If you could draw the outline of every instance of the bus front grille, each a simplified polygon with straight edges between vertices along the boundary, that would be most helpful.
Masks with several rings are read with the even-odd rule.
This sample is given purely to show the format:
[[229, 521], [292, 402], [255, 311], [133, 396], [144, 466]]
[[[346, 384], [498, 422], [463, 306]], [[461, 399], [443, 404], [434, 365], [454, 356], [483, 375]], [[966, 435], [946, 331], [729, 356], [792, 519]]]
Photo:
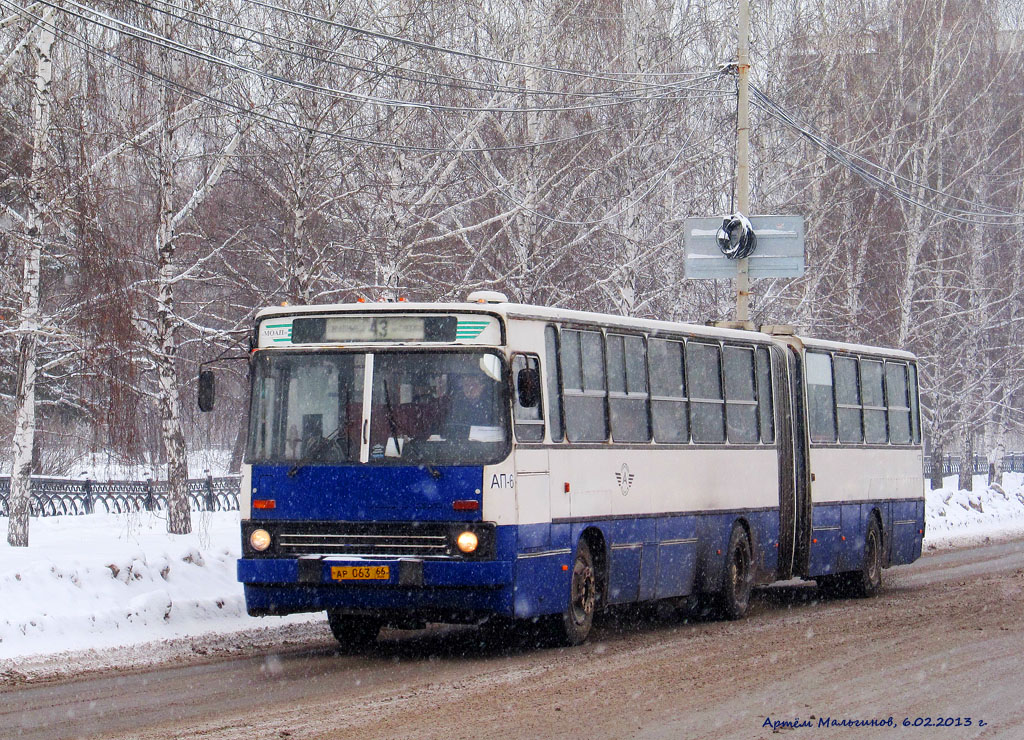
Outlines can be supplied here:
[[278, 551], [284, 555], [304, 555], [311, 554], [334, 555], [399, 556], [437, 557], [452, 555], [449, 538], [446, 533], [378, 533], [322, 532], [314, 533], [281, 531], [277, 538]]
[[[487, 522], [409, 522], [294, 521], [250, 520], [242, 523], [242, 557], [265, 558], [293, 558], [302, 556], [387, 558], [396, 557], [426, 559], [482, 560], [494, 558], [496, 550], [495, 524]], [[479, 547], [471, 553], [462, 553], [456, 546], [457, 536], [468, 529], [479, 537]], [[253, 550], [249, 537], [258, 528], [270, 534], [270, 547], [260, 551]]]

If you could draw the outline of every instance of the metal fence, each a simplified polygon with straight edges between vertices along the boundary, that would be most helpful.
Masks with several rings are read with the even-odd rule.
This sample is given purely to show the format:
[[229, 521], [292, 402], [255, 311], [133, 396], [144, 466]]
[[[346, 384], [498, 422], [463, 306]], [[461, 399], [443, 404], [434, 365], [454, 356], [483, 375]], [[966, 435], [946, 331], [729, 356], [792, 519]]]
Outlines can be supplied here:
[[[105, 482], [51, 478], [32, 478], [32, 491], [30, 510], [32, 516], [83, 515], [97, 512], [120, 513], [162, 510], [167, 508], [168, 483], [164, 481], [115, 481]], [[194, 479], [188, 480], [188, 496], [191, 509], [197, 511], [221, 511], [238, 510], [239, 476]], [[9, 516], [10, 478], [0, 476], [0, 516]]]
[[[934, 460], [929, 456], [924, 456], [924, 477], [932, 477], [936, 470], [936, 466], [941, 465], [941, 472], [943, 476], [958, 475], [961, 471], [963, 464], [963, 456], [945, 455]], [[1006, 454], [1002, 459], [1002, 472], [1024, 473], [1024, 453], [1018, 452]], [[981, 475], [989, 473], [989, 463], [986, 455], [975, 455], [973, 461], [973, 474]]]

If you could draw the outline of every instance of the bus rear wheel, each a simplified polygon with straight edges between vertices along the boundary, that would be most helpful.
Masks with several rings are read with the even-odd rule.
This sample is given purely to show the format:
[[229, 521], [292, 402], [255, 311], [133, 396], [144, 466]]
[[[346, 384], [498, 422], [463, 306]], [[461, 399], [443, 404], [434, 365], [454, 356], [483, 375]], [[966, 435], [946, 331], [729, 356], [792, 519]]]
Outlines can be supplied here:
[[752, 556], [750, 544], [745, 529], [737, 522], [733, 526], [728, 546], [722, 584], [718, 596], [718, 613], [725, 619], [734, 620], [742, 618], [748, 610], [753, 581]]
[[876, 595], [880, 589], [882, 577], [882, 538], [881, 531], [876, 518], [872, 516], [866, 533], [863, 560], [860, 570], [849, 573], [849, 593], [853, 596], [864, 598]]
[[375, 641], [382, 625], [382, 619], [368, 615], [342, 613], [335, 610], [328, 610], [327, 615], [331, 631], [343, 651], [355, 651], [366, 648]]
[[581, 540], [578, 546], [570, 582], [569, 602], [564, 612], [551, 620], [552, 635], [559, 644], [571, 646], [582, 644], [590, 633], [597, 605], [597, 577], [591, 552], [587, 540]]

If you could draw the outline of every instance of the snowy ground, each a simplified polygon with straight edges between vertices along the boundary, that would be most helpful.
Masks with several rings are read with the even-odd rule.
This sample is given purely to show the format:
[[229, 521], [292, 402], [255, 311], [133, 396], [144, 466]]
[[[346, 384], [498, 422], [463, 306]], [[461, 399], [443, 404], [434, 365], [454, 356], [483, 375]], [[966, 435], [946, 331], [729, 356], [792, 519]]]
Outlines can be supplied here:
[[[24, 669], [44, 657], [75, 651], [68, 665], [114, 665], [120, 662], [136, 665], [162, 661], [177, 652], [203, 653], [286, 640], [290, 634], [300, 641], [315, 626], [325, 622], [322, 615], [254, 619], [245, 614], [242, 590], [234, 575], [240, 544], [237, 512], [233, 513], [193, 513], [194, 533], [188, 536], [169, 536], [160, 513], [41, 518], [31, 520], [30, 548], [12, 548], [2, 541], [0, 552], [0, 681], [32, 676]], [[1024, 534], [1024, 475], [1007, 474], [1003, 488], [987, 488], [984, 477], [975, 478], [975, 493], [956, 490], [956, 477], [948, 478], [943, 489], [926, 492], [926, 548], [968, 545], [996, 537]], [[6, 520], [0, 518], [0, 530], [6, 533]]]
[[[308, 616], [256, 619], [246, 615], [241, 585], [236, 582], [236, 563], [240, 548], [238, 512], [192, 512], [193, 533], [186, 536], [169, 536], [162, 513], [143, 512], [125, 515], [112, 514], [35, 518], [31, 520], [29, 548], [11, 548], [4, 539], [0, 548], [0, 673], [4, 659], [36, 654], [88, 649], [102, 649], [176, 638], [193, 638], [207, 633], [227, 633], [310, 620]], [[0, 529], [6, 532], [6, 519], [0, 518]]]
[[[101, 481], [125, 481], [166, 480], [167, 474], [166, 465], [125, 461], [109, 453], [94, 452], [82, 455], [70, 462], [60, 466], [58, 470], [50, 470], [46, 477]], [[188, 451], [189, 478], [198, 478], [210, 475], [217, 477], [230, 475], [231, 450], [223, 448], [201, 448]], [[8, 476], [10, 472], [10, 457], [0, 457], [0, 476]]]
[[926, 525], [925, 546], [930, 549], [953, 546], [967, 546], [983, 542], [988, 538], [1024, 534], [1024, 475], [1017, 473], [1006, 473], [1002, 486], [987, 487], [987, 475], [974, 476], [973, 492], [958, 490], [958, 478], [954, 476], [945, 478], [943, 488], [933, 491], [926, 487]]

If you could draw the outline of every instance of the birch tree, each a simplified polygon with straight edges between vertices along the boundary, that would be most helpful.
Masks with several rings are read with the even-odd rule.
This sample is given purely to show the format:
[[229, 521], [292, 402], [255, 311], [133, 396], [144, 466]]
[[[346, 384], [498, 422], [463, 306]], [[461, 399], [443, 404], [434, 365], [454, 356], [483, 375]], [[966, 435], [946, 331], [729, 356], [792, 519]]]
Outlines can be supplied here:
[[44, 234], [43, 226], [51, 100], [53, 31], [51, 26], [53, 14], [47, 13], [36, 35], [32, 48], [36, 67], [32, 114], [32, 150], [27, 215], [19, 218], [23, 225], [23, 268], [21, 308], [19, 318], [18, 378], [15, 399], [16, 410], [14, 436], [12, 444], [12, 463], [8, 531], [8, 543], [12, 546], [27, 547], [29, 543], [29, 527], [32, 461], [36, 430], [36, 390], [38, 345], [41, 326], [40, 307], [40, 276]]

